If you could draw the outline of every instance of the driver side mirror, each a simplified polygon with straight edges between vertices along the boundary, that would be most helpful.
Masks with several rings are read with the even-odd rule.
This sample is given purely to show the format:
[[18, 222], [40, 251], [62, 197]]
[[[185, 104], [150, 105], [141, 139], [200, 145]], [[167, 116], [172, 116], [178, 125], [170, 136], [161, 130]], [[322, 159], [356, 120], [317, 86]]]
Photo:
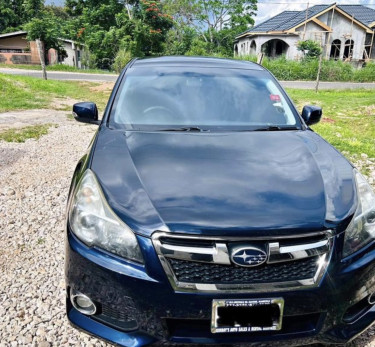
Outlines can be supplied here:
[[81, 102], [73, 105], [73, 115], [75, 119], [79, 122], [98, 125], [102, 122], [98, 119], [98, 110], [96, 104], [91, 102]]
[[322, 114], [322, 108], [317, 106], [315, 106], [307, 105], [306, 107], [305, 105], [302, 111], [302, 117], [307, 125], [309, 126], [317, 123], [321, 120]]

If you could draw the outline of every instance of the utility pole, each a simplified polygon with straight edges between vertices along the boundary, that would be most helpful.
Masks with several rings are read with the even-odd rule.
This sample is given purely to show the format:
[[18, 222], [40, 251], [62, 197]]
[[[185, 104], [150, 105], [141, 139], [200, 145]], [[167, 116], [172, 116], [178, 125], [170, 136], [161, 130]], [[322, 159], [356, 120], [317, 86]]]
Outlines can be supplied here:
[[43, 79], [47, 80], [47, 76], [45, 62], [44, 46], [42, 43], [40, 39], [36, 39], [36, 43], [40, 60], [42, 69]]
[[315, 92], [318, 93], [319, 86], [320, 80], [321, 71], [322, 67], [323, 54], [322, 43], [322, 39], [321, 42], [321, 46], [320, 44], [322, 51], [319, 57], [319, 61], [317, 77], [316, 82]]

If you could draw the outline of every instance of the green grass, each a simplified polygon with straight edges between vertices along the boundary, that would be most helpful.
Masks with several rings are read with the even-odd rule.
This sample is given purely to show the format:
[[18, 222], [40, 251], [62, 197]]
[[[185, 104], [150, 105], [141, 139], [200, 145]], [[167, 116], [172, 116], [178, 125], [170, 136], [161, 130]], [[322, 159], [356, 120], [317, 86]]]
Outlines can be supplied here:
[[[272, 72], [279, 80], [316, 80], [319, 63], [317, 59], [300, 61], [288, 60], [284, 57], [273, 59], [265, 57], [263, 61], [263, 66]], [[323, 60], [321, 74], [321, 81], [366, 82], [375, 82], [375, 63], [371, 62], [361, 69], [357, 69], [350, 64], [342, 61], [327, 60]], [[235, 58], [237, 59], [256, 62], [256, 56], [240, 56]]]
[[288, 89], [288, 93], [295, 103], [300, 112], [305, 104], [320, 105], [323, 109], [323, 118], [321, 122], [312, 127], [315, 131], [347, 156], [349, 159], [354, 160], [359, 157], [362, 153], [366, 154], [371, 158], [375, 158], [375, 92], [372, 90], [325, 90], [318, 93], [308, 90], [304, 90]]
[[[82, 73], [101, 74], [115, 74], [115, 73], [107, 70], [93, 69], [81, 69], [61, 64], [55, 64], [57, 65], [53, 65], [47, 66], [47, 74], [49, 70], [50, 71], [55, 71], [76, 72]], [[41, 66], [39, 65], [23, 64], [15, 64], [11, 65], [7, 64], [0, 64], [0, 68], [22, 69], [27, 70], [41, 70]]]
[[23, 128], [15, 129], [11, 129], [0, 132], [0, 140], [3, 140], [7, 142], [15, 142], [22, 143], [29, 139], [38, 139], [42, 136], [47, 134], [49, 129], [56, 125], [52, 124], [43, 124], [39, 125], [29, 126]]
[[71, 98], [78, 101], [91, 101], [97, 103], [99, 110], [103, 110], [110, 94], [110, 90], [98, 91], [92, 89], [100, 85], [100, 83], [94, 83], [70, 81], [44, 80], [26, 76], [16, 76], [0, 74], [0, 112], [4, 112], [12, 110], [34, 109], [41, 108], [52, 108], [51, 103], [54, 98]]

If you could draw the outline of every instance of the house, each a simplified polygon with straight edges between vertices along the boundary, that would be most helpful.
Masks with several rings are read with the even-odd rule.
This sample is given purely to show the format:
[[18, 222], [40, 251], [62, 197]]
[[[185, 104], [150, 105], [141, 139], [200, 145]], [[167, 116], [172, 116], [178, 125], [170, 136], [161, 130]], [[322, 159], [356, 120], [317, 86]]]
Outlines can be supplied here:
[[257, 55], [262, 52], [269, 57], [276, 57], [284, 54], [287, 59], [299, 59], [304, 54], [296, 49], [299, 41], [312, 40], [319, 42], [323, 49], [323, 56], [328, 59], [362, 61], [375, 58], [375, 41], [374, 37], [375, 27], [375, 10], [362, 5], [339, 5], [335, 3], [330, 5], [316, 5], [301, 11], [285, 11], [250, 29], [236, 37], [234, 48], [235, 55]]
[[[16, 32], [8, 33], [0, 35], [0, 63], [7, 64], [40, 64], [39, 54], [37, 49], [36, 42], [27, 40], [27, 31], [18, 31]], [[49, 49], [46, 55], [46, 63], [50, 65], [59, 63], [80, 68], [81, 68], [81, 59], [84, 48], [83, 46], [73, 41], [65, 39], [59, 39], [68, 56], [64, 58], [58, 55], [57, 51], [54, 49]]]

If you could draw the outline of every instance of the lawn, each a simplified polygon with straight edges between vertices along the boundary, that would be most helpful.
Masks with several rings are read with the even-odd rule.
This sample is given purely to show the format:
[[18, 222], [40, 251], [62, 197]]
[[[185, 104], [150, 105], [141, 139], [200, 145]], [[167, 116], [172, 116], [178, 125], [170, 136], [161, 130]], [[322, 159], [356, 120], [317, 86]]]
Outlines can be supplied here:
[[[110, 71], [98, 69], [81, 69], [74, 67], [66, 65], [61, 64], [57, 64], [55, 65], [51, 65], [46, 67], [48, 74], [48, 71], [58, 71], [86, 73], [97, 74], [114, 74], [116, 73]], [[22, 69], [25, 70], [41, 70], [41, 65], [21, 64], [15, 64], [11, 65], [7, 64], [0, 64], [0, 68]]]
[[99, 111], [103, 111], [109, 96], [110, 92], [107, 87], [102, 90], [100, 83], [79, 82], [73, 81], [42, 80], [42, 79], [24, 76], [13, 76], [4, 74], [0, 74], [0, 112], [4, 112], [12, 110], [34, 109], [45, 108], [54, 108], [52, 103], [54, 99], [59, 99], [59, 103], [62, 104], [69, 98], [79, 101], [92, 101], [98, 104]]
[[366, 154], [371, 158], [375, 158], [375, 90], [325, 90], [318, 93], [308, 90], [304, 90], [288, 89], [288, 93], [296, 105], [300, 112], [306, 104], [320, 105], [323, 109], [323, 118], [321, 122], [312, 127], [314, 130], [348, 157], [353, 160], [358, 159], [362, 154]]

